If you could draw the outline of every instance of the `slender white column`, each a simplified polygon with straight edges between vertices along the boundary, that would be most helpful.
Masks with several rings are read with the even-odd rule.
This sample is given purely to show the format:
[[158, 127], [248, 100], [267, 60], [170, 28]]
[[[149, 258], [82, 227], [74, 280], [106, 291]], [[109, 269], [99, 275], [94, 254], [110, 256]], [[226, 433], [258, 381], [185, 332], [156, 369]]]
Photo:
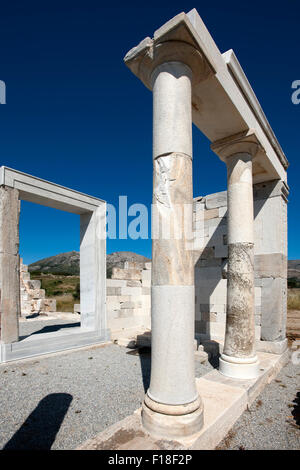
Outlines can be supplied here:
[[252, 163], [252, 153], [244, 152], [235, 154], [226, 158], [228, 177], [228, 272], [226, 328], [224, 349], [220, 359], [220, 372], [228, 376], [238, 378], [255, 378], [259, 372], [259, 365], [255, 351], [254, 293], [254, 231], [253, 208]]
[[203, 407], [197, 392], [195, 381], [193, 344], [194, 338], [194, 268], [192, 252], [187, 249], [183, 221], [190, 217], [190, 225], [192, 221], [193, 188], [192, 183], [192, 148], [191, 69], [181, 62], [167, 62], [156, 67], [152, 75], [153, 91], [153, 154], [154, 162], [152, 234], [154, 238], [152, 244], [152, 350], [151, 383], [144, 402], [142, 412], [143, 425], [153, 435], [168, 438], [174, 438], [192, 434], [200, 430], [203, 423]]

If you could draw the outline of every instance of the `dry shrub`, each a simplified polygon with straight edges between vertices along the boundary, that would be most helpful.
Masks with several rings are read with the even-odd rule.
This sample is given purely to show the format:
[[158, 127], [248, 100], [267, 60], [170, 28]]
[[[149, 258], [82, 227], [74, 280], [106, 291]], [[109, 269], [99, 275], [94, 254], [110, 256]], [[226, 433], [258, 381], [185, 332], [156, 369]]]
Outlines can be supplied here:
[[287, 303], [289, 311], [290, 310], [300, 310], [300, 289], [298, 288], [290, 288], [292, 289], [288, 289]]

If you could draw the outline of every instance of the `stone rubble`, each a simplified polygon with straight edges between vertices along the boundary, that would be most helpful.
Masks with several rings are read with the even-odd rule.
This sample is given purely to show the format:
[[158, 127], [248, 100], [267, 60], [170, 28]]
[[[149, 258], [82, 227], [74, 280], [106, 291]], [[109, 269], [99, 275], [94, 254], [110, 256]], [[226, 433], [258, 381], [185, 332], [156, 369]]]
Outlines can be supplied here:
[[25, 317], [32, 315], [47, 315], [47, 313], [51, 313], [56, 312], [56, 300], [46, 298], [44, 289], [41, 289], [41, 280], [31, 280], [27, 265], [23, 264], [23, 260], [20, 258], [20, 287], [21, 309], [21, 317]]

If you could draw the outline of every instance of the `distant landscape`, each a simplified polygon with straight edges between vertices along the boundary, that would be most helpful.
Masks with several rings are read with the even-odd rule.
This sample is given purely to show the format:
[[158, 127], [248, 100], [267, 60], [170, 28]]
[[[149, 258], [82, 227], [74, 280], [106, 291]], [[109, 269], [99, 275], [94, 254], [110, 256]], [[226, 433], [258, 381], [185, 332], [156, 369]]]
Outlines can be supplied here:
[[[80, 268], [79, 264], [80, 260], [80, 253], [72, 250], [71, 252], [63, 253], [34, 262], [28, 268], [31, 274], [31, 279], [36, 279], [41, 280], [41, 288], [45, 290], [47, 298], [56, 298], [57, 307], [57, 311], [64, 312], [68, 312], [73, 311], [75, 303], [80, 303]], [[125, 261], [144, 263], [152, 260], [143, 256], [132, 252], [122, 251], [107, 255], [107, 278], [111, 277], [113, 267], [122, 267]]]
[[288, 308], [287, 331], [287, 336], [292, 339], [300, 337], [300, 260], [288, 260], [288, 299], [287, 304]]
[[[79, 276], [80, 268], [80, 254], [76, 251], [70, 251], [72, 252], [63, 253], [37, 261], [29, 265], [29, 270], [31, 273], [56, 274], [64, 275], [68, 276], [73, 275]], [[107, 274], [107, 278], [111, 277], [113, 267], [122, 267], [125, 261], [144, 263], [152, 260], [144, 256], [133, 252], [121, 251], [109, 254], [106, 256]]]
[[[74, 303], [80, 303], [80, 280], [79, 273], [80, 269], [79, 264], [80, 257], [79, 252], [71, 251], [43, 259], [29, 265], [29, 269], [32, 279], [40, 279], [42, 284], [42, 289], [45, 289], [47, 297], [56, 299], [57, 305], [57, 311], [73, 311]], [[287, 323], [291, 326], [294, 322], [294, 318], [298, 326], [299, 321], [300, 303], [300, 260], [288, 260], [288, 315], [291, 320]], [[111, 277], [113, 267], [122, 267], [125, 261], [138, 262], [147, 262], [151, 260], [139, 254], [131, 252], [121, 251], [107, 255], [107, 278]], [[287, 334], [293, 334], [294, 329], [292, 328]]]
[[300, 260], [289, 260], [288, 263], [288, 281], [289, 287], [296, 287], [300, 288]]

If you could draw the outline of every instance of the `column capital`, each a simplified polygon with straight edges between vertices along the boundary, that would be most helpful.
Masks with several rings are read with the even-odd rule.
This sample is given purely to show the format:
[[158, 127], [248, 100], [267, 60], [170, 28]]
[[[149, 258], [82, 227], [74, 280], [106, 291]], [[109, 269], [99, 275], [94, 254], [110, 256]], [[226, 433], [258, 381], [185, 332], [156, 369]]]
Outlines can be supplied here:
[[262, 148], [254, 129], [247, 129], [249, 130], [216, 141], [211, 144], [211, 149], [218, 155], [220, 159], [226, 163], [227, 159], [235, 154], [239, 154], [244, 153], [250, 155], [253, 159], [260, 148]]
[[185, 14], [180, 14], [154, 32], [154, 38], [147, 37], [127, 53], [124, 59], [125, 63], [136, 76], [150, 89], [152, 89], [152, 83], [151, 76], [156, 67], [166, 62], [181, 62], [188, 66], [192, 71], [193, 76], [192, 81], [193, 85], [205, 79], [209, 76], [215, 73], [216, 69], [208, 57], [204, 44], [199, 45], [199, 38], [195, 38], [195, 30]]

